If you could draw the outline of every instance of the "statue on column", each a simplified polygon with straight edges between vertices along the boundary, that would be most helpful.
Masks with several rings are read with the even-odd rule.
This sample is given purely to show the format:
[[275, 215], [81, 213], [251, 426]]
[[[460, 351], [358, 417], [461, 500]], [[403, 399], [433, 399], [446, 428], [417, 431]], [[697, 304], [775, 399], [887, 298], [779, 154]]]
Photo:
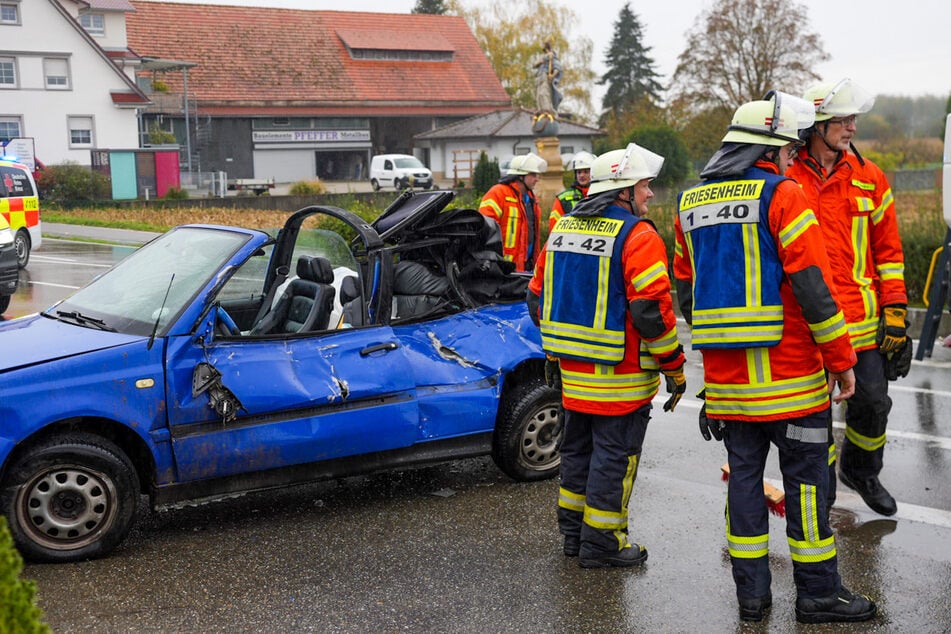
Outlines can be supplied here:
[[559, 89], [562, 70], [560, 61], [553, 49], [551, 41], [546, 41], [543, 46], [543, 50], [533, 63], [536, 75], [536, 112], [533, 118], [533, 133], [547, 136], [555, 136], [557, 132], [556, 114], [563, 97]]

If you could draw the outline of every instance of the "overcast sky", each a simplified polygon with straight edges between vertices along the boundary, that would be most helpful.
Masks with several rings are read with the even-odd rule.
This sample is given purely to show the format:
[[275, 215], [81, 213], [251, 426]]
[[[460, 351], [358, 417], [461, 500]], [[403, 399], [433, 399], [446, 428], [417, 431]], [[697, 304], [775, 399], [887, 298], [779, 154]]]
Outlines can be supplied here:
[[[929, 94], [947, 97], [951, 92], [951, 1], [941, 0], [798, 0], [810, 10], [810, 29], [818, 33], [832, 59], [817, 68], [823, 79], [834, 80], [848, 76], [873, 93], [917, 96]], [[640, 19], [645, 46], [651, 47], [651, 53], [664, 84], [668, 83], [684, 44], [684, 33], [691, 28], [700, 12], [712, 6], [714, 0], [631, 0], [631, 9]], [[585, 35], [595, 44], [592, 57], [593, 70], [600, 75], [604, 72], [604, 55], [613, 33], [613, 24], [625, 2], [621, 0], [553, 0], [558, 4], [571, 8], [581, 21], [573, 36]], [[222, 4], [320, 10], [347, 10], [397, 13], [410, 13], [416, 0], [234, 0], [178, 0], [201, 4]], [[592, 86], [595, 108], [599, 106], [603, 88]], [[468, 5], [479, 0], [462, 0]], [[546, 36], [540, 32], [539, 41]]]

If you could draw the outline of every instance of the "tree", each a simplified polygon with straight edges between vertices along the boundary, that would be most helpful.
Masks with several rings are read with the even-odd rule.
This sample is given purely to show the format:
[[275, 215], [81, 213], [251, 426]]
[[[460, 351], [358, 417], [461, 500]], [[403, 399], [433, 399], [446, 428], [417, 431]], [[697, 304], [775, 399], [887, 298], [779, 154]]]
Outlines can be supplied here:
[[513, 105], [533, 109], [535, 104], [535, 74], [532, 64], [541, 51], [544, 41], [550, 41], [562, 64], [561, 90], [565, 97], [559, 111], [573, 113], [583, 120], [592, 121], [593, 111], [589, 87], [596, 77], [591, 68], [592, 43], [588, 37], [574, 35], [578, 18], [574, 12], [557, 4], [554, 0], [528, 0], [516, 3], [503, 0], [492, 0], [487, 4], [468, 8], [463, 6], [461, 0], [447, 0], [448, 12], [464, 18], [481, 46], [500, 81], [512, 99]]
[[441, 15], [447, 13], [447, 8], [443, 0], [417, 0], [417, 1], [412, 13], [417, 14], [430, 14]]
[[[778, 89], [794, 94], [801, 94], [807, 84], [820, 78], [814, 70], [816, 65], [829, 59], [818, 35], [809, 30], [809, 17], [806, 8], [797, 2], [774, 2], [770, 0], [717, 0], [712, 7], [699, 15], [690, 31], [673, 77], [672, 94], [698, 106], [719, 105], [731, 110], [748, 101], [761, 98], [769, 89]], [[850, 37], [844, 31], [841, 37]]]
[[631, 141], [664, 157], [664, 164], [655, 182], [659, 187], [672, 187], [679, 186], [687, 176], [690, 168], [688, 155], [686, 147], [679, 133], [669, 126], [643, 126], [634, 129], [623, 142], [621, 146], [626, 146]]
[[657, 106], [660, 101], [659, 94], [662, 90], [658, 73], [654, 70], [655, 62], [649, 55], [650, 47], [644, 47], [642, 40], [642, 28], [638, 17], [631, 11], [629, 2], [622, 7], [614, 26], [614, 33], [606, 55], [607, 72], [598, 80], [598, 84], [608, 86], [602, 102], [601, 126], [603, 126], [609, 114], [629, 111], [642, 102]]
[[487, 154], [483, 151], [480, 156], [474, 171], [472, 185], [473, 189], [480, 197], [500, 180], [500, 169], [497, 159], [489, 160]]

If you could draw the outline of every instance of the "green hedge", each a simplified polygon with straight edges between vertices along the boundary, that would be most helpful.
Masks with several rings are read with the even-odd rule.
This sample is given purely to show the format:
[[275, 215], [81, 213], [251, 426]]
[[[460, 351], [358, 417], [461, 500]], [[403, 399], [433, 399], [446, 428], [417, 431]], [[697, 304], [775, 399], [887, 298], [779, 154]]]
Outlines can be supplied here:
[[49, 633], [53, 631], [42, 621], [43, 615], [40, 609], [34, 604], [35, 586], [33, 582], [20, 579], [23, 566], [22, 558], [14, 546], [5, 516], [0, 516], [0, 634], [32, 634]]

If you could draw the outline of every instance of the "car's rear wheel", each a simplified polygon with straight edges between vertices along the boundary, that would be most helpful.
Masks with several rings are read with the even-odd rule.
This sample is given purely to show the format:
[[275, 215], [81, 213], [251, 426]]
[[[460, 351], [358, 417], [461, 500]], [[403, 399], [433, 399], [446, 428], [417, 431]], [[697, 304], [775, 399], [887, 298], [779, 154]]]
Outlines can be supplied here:
[[123, 540], [134, 522], [138, 499], [137, 479], [133, 465], [125, 454], [112, 442], [89, 434], [75, 433], [55, 438], [28, 451], [13, 464], [3, 484], [2, 495], [2, 512], [7, 516], [14, 541], [25, 558], [35, 561], [65, 562], [89, 559], [105, 555]]
[[14, 244], [17, 256], [18, 267], [22, 269], [26, 267], [30, 259], [31, 243], [28, 231], [21, 229], [16, 232]]
[[518, 386], [503, 401], [493, 441], [492, 456], [499, 468], [513, 479], [521, 481], [533, 481], [551, 478], [557, 474], [560, 466], [559, 439], [562, 427], [560, 423], [562, 415], [560, 393], [546, 386], [542, 379]]
[[371, 186], [374, 191], [379, 191], [380, 187], [380, 186], [379, 182], [375, 179], [371, 179], [370, 184], [371, 182]]
[[11, 295], [0, 295], [0, 314], [5, 312], [9, 306], [11, 299]]

